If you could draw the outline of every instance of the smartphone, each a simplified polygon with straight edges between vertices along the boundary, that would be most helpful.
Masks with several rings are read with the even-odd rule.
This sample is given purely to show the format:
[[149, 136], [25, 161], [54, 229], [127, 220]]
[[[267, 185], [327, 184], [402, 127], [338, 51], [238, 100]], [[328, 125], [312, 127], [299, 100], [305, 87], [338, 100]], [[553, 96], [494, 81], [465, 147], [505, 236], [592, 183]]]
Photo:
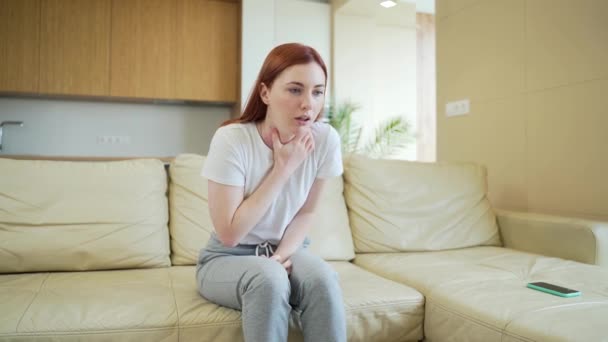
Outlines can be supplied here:
[[563, 287], [548, 283], [544, 282], [535, 282], [531, 283], [528, 283], [527, 286], [529, 288], [540, 291], [559, 296], [564, 297], [574, 297], [578, 296], [582, 293], [576, 290]]

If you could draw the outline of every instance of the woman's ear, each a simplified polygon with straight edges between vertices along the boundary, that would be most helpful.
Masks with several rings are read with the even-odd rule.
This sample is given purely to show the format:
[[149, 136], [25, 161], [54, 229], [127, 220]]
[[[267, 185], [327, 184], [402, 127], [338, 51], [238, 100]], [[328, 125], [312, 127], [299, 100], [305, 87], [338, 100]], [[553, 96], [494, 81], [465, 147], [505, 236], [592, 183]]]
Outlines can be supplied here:
[[261, 83], [260, 86], [260, 97], [265, 104], [268, 105], [269, 101], [269, 90], [267, 86], [263, 83]]

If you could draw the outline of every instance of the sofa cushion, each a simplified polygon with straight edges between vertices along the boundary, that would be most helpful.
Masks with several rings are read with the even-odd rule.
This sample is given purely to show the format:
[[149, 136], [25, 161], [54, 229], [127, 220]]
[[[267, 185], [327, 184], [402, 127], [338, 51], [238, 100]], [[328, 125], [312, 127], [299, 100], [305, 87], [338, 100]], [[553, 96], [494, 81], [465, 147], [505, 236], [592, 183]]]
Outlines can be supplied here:
[[205, 157], [193, 154], [181, 154], [172, 161], [169, 167], [169, 209], [170, 218], [169, 223], [172, 265], [196, 265], [199, 251], [207, 242], [214, 229], [209, 213], [208, 205], [207, 182], [200, 174]]
[[0, 209], [0, 273], [113, 269], [169, 266], [168, 208], [166, 195], [167, 181], [163, 164], [158, 160], [135, 160], [108, 162], [79, 162], [0, 159]]
[[[213, 226], [209, 215], [207, 191], [207, 181], [200, 173], [205, 157], [193, 154], [183, 154], [176, 157], [169, 167], [170, 180], [169, 191], [171, 247], [172, 251], [172, 261], [174, 265], [196, 265], [199, 250], [206, 245], [210, 235], [213, 231]], [[309, 235], [312, 242], [309, 249], [327, 260], [351, 260], [354, 256], [354, 250], [348, 222], [348, 217], [342, 193], [343, 187], [341, 176], [328, 181], [320, 200], [316, 217]]]
[[[484, 341], [601, 341], [608, 335], [608, 327], [604, 324], [608, 313], [608, 270], [602, 267], [536, 255], [499, 247], [477, 247], [460, 250], [400, 254], [386, 253], [357, 255], [356, 264], [387, 278], [414, 287], [426, 296], [425, 321], [425, 335], [430, 341], [457, 340]], [[543, 281], [582, 291], [581, 297], [567, 298], [559, 297], [526, 288], [526, 283]]]
[[[348, 341], [373, 341], [377, 342], [390, 341], [416, 341], [422, 338], [422, 326], [424, 299], [420, 293], [408, 287], [377, 276], [347, 262], [336, 261], [329, 264], [338, 272], [346, 309]], [[183, 266], [181, 267], [172, 267], [170, 271], [173, 283], [179, 318], [179, 341], [198, 341], [204, 335], [208, 341], [242, 341], [241, 315], [239, 311], [218, 306], [199, 296], [197, 289], [194, 266]], [[299, 320], [296, 314], [292, 314], [290, 325], [290, 341], [302, 341], [302, 336], [299, 330]]]
[[501, 245], [496, 220], [486, 195], [487, 190], [485, 169], [481, 166], [467, 163], [426, 163], [397, 160], [379, 160], [353, 155], [346, 159], [345, 172], [345, 194], [356, 252], [428, 251], [461, 248], [482, 245]]
[[178, 341], [177, 312], [168, 268], [150, 269], [82, 272], [0, 275], [0, 340], [75, 340], [98, 341], [118, 340], [123, 341]]

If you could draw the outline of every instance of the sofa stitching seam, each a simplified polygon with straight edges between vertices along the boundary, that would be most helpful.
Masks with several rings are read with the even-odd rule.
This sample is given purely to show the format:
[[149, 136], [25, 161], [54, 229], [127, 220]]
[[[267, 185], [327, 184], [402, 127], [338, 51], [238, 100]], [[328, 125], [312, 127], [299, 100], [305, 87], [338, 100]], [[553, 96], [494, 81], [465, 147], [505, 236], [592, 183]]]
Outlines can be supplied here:
[[402, 301], [390, 303], [374, 304], [368, 305], [364, 305], [347, 308], [344, 310], [347, 312], [353, 312], [367, 309], [372, 308], [390, 308], [406, 304], [420, 304], [424, 307], [424, 300], [420, 301], [416, 301], [407, 300], [403, 301]]
[[86, 335], [115, 334], [117, 333], [132, 332], [140, 333], [141, 332], [164, 331], [177, 330], [177, 326], [169, 326], [167, 327], [150, 328], [132, 329], [115, 329], [101, 330], [97, 330], [69, 331], [54, 331], [32, 332], [14, 333], [4, 334], [0, 334], [0, 337], [11, 337], [34, 336], [63, 336]]
[[49, 277], [50, 277], [50, 273], [47, 273], [45, 278], [44, 279], [41, 283], [38, 290], [35, 295], [30, 302], [20, 318], [15, 328], [15, 333], [19, 333], [19, 328], [21, 324], [23, 319], [29, 310], [31, 306], [37, 297], [38, 297], [43, 286], [46, 282]]
[[242, 326], [242, 321], [241, 319], [229, 322], [208, 323], [201, 323], [189, 325], [180, 325], [180, 328], [196, 328], [200, 327], [217, 326], [232, 326], [232, 325], [240, 327]]
[[173, 279], [170, 273], [168, 268], [167, 270], [167, 274], [169, 278], [171, 286], [171, 291], [173, 296], [177, 318], [177, 331], [178, 329], [177, 336], [177, 341], [179, 342], [180, 338], [179, 330], [180, 324], [180, 318], [179, 309], [177, 303], [174, 286], [173, 283]]

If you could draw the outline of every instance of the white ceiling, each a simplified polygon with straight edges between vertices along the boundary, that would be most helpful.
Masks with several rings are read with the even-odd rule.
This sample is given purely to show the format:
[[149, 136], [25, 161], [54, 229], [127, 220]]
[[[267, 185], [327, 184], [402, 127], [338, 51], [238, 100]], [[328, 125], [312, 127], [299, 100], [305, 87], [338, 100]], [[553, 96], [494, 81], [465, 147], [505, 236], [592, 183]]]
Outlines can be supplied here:
[[[414, 4], [417, 12], [435, 14], [435, 0], [392, 0], [397, 2], [397, 4], [401, 3], [406, 4]], [[380, 7], [379, 3], [383, 0], [363, 0], [359, 1], [353, 0], [341, 0], [337, 1], [342, 5], [352, 2], [346, 7], [353, 8], [365, 9], [365, 11], [369, 11], [375, 9], [376, 7]], [[304, 0], [302, 1], [325, 2], [329, 2], [329, 0]], [[338, 0], [331, 0], [336, 1]]]
[[416, 5], [416, 11], [418, 12], [434, 14], [435, 12], [435, 0], [397, 0], [398, 4], [399, 2], [408, 3], [412, 3]]

